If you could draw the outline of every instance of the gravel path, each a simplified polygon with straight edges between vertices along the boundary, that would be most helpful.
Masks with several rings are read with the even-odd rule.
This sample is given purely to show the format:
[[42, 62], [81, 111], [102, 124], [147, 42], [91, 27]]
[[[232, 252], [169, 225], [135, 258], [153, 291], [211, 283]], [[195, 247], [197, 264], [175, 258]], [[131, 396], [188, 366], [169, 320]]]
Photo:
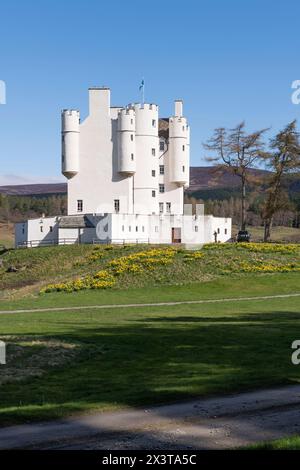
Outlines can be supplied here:
[[221, 303], [228, 302], [251, 301], [259, 300], [282, 299], [294, 297], [300, 297], [300, 293], [292, 293], [288, 294], [284, 294], [264, 296], [241, 297], [233, 298], [208, 299], [196, 300], [189, 300], [166, 302], [139, 303], [119, 304], [90, 305], [61, 307], [54, 307], [42, 308], [28, 309], [6, 310], [0, 310], [0, 314], [14, 314], [23, 313], [46, 312], [67, 311], [71, 311], [91, 309], [108, 309], [121, 308], [142, 307], [165, 306], [169, 306], [185, 304], [198, 304]]
[[96, 412], [91, 415], [85, 415], [60, 421], [0, 428], [0, 449], [26, 448], [43, 449], [105, 449], [109, 450], [142, 449], [168, 450], [183, 449], [219, 449], [232, 448], [300, 433], [300, 385], [245, 393], [215, 398], [203, 399], [145, 409], [124, 410], [112, 412]]

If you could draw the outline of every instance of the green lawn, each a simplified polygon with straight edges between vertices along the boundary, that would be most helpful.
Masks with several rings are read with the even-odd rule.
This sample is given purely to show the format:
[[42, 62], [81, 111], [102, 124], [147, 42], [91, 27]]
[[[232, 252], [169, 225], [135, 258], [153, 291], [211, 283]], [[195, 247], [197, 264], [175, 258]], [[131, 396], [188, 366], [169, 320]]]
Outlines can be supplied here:
[[[44, 312], [38, 310], [49, 307], [76, 307], [97, 305], [234, 298], [300, 293], [300, 246], [246, 246], [230, 244], [205, 246], [198, 258], [180, 248], [167, 264], [157, 264], [157, 251], [153, 252], [152, 262], [142, 260], [142, 271], [132, 271], [114, 275], [115, 283], [113, 288], [39, 294], [39, 289], [48, 282], [68, 280], [104, 269], [111, 269], [109, 263], [122, 257], [135, 254], [152, 247], [99, 248], [101, 257], [91, 262], [90, 255], [96, 253], [93, 246], [54, 247], [29, 250], [13, 250], [4, 254], [4, 264], [0, 273], [0, 287], [2, 291], [0, 310], [37, 309], [32, 313], [0, 314], [0, 338], [7, 342], [8, 362], [0, 367], [0, 425], [61, 417], [79, 412], [156, 404], [202, 396], [300, 382], [300, 369], [291, 364], [291, 343], [300, 336], [300, 297], [278, 298], [259, 300], [254, 299], [202, 304], [184, 304], [169, 306], [147, 306]], [[18, 272], [9, 274], [6, 268], [11, 265], [17, 266]], [[247, 272], [252, 266], [256, 272]]]
[[248, 447], [247, 450], [300, 450], [300, 436], [293, 436], [285, 438], [284, 438], [273, 441], [265, 442]]
[[[19, 314], [4, 314], [0, 316], [2, 338], [7, 339], [7, 335], [13, 335], [12, 343], [25, 338], [33, 341], [22, 349], [27, 358], [37, 354], [34, 340], [62, 341], [77, 345], [80, 352], [75, 359], [58, 367], [43, 366], [41, 376], [28, 378], [22, 382], [6, 383], [0, 387], [0, 423], [4, 424], [59, 417], [78, 412], [158, 403], [274, 385], [299, 382], [300, 372], [290, 361], [292, 341], [300, 336], [300, 297], [285, 299], [274, 299], [266, 301], [241, 301], [229, 303], [127, 308], [62, 312]], [[289, 283], [290, 274], [274, 275], [273, 280], [281, 276], [282, 287]], [[240, 284], [239, 296], [246, 295], [248, 291], [245, 282], [243, 289]], [[227, 296], [234, 295], [226, 289], [218, 292]], [[264, 294], [274, 293], [273, 287], [265, 288]], [[299, 274], [294, 274], [295, 285], [300, 278]], [[5, 366], [1, 366], [0, 375], [5, 373]], [[157, 289], [156, 301], [162, 299]], [[21, 368], [23, 358], [22, 354], [18, 359]], [[36, 364], [32, 360], [29, 364], [32, 369]], [[207, 288], [199, 285], [199, 290]], [[191, 294], [187, 289], [186, 296]]]
[[54, 307], [63, 307], [87, 305], [95, 305], [160, 302], [209, 299], [246, 297], [285, 294], [300, 292], [300, 273], [273, 273], [271, 274], [250, 274], [226, 276], [221, 276], [212, 281], [175, 285], [153, 286], [138, 288], [137, 287], [122, 289], [100, 290], [88, 290], [70, 293], [61, 292], [38, 295], [27, 296], [14, 300], [6, 300], [0, 301], [0, 310], [31, 309]]

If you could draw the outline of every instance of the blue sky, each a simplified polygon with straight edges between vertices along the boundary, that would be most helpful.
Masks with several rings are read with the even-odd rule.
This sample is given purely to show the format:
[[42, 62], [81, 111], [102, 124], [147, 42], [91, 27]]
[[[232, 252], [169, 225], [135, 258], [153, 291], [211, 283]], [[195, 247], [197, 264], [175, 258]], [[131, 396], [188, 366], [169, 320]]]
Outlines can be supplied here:
[[10, 182], [60, 180], [60, 109], [65, 108], [79, 108], [83, 117], [87, 114], [87, 87], [95, 85], [108, 85], [112, 90], [112, 105], [123, 105], [139, 99], [138, 84], [144, 76], [146, 87], [146, 100], [159, 104], [161, 117], [172, 114], [174, 98], [184, 99], [184, 111], [191, 124], [191, 165], [205, 165], [202, 142], [209, 138], [214, 128], [220, 126], [232, 126], [245, 119], [249, 130], [272, 126], [272, 133], [300, 114], [300, 107], [291, 103], [291, 83], [300, 78], [300, 35], [299, 30], [300, 2], [292, 0], [279, 1], [263, 0], [201, 0], [127, 1], [113, 0], [109, 2], [89, 0], [2, 0], [0, 8], [0, 79], [5, 81], [7, 89], [7, 104], [0, 106], [0, 184]]

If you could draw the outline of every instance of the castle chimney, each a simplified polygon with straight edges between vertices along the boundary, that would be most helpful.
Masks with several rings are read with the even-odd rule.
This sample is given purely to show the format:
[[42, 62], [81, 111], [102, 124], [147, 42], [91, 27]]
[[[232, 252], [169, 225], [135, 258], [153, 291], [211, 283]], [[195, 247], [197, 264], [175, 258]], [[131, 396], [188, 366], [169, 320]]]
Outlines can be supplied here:
[[175, 116], [178, 117], [182, 117], [183, 115], [183, 101], [181, 100], [175, 100]]

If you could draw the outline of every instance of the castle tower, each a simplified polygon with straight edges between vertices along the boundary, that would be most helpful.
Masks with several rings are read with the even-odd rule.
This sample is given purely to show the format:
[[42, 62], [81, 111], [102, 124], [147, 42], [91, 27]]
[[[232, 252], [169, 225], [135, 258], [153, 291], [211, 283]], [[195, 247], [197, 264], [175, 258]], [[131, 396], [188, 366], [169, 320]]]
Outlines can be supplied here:
[[135, 114], [134, 110], [129, 108], [125, 108], [120, 110], [118, 114], [118, 171], [123, 174], [128, 176], [133, 175], [136, 171], [136, 147], [135, 140], [136, 140], [135, 133], [136, 135], [135, 126]]
[[79, 169], [79, 120], [80, 118], [79, 111], [75, 110], [62, 110], [62, 115], [62, 173], [69, 179], [73, 177], [78, 173]]
[[179, 186], [187, 187], [189, 184], [189, 127], [186, 119], [182, 115], [182, 100], [175, 100], [175, 115], [170, 118], [169, 123], [169, 145], [170, 167], [170, 181], [175, 183]]
[[134, 206], [136, 213], [140, 213], [149, 214], [158, 213], [158, 188], [159, 159], [158, 119], [158, 106], [154, 104], [148, 104], [135, 104], [134, 107], [136, 119], [135, 125], [136, 125], [135, 143], [136, 147], [136, 172], [134, 176]]

